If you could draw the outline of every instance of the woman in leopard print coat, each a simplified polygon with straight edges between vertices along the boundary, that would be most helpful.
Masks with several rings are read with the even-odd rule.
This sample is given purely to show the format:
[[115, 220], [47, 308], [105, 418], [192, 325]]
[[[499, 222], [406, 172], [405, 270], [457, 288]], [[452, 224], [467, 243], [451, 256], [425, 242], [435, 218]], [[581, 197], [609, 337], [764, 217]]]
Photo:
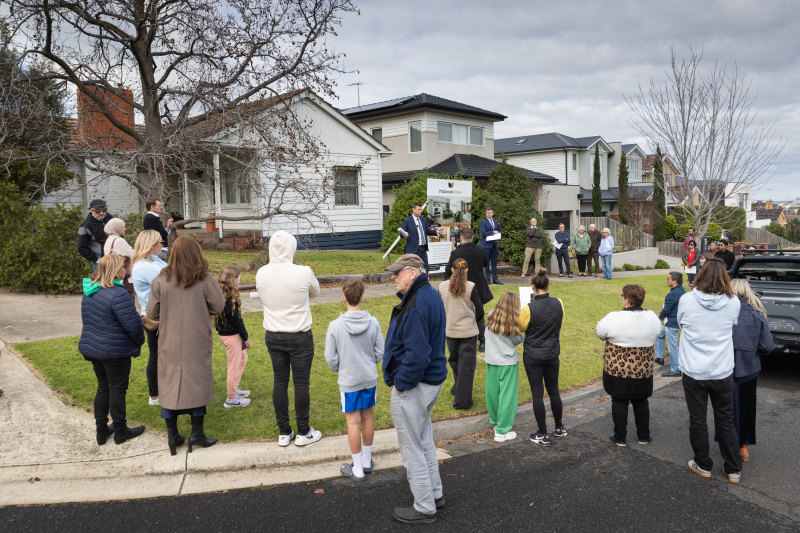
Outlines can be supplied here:
[[597, 336], [605, 341], [603, 377], [604, 390], [612, 397], [612, 418], [614, 422], [614, 432], [610, 437], [611, 442], [619, 446], [626, 446], [628, 407], [628, 403], [632, 404], [636, 423], [639, 444], [646, 444], [650, 442], [648, 397], [652, 395], [653, 388], [652, 371], [654, 359], [654, 343], [661, 329], [660, 321], [654, 312], [642, 308], [646, 290], [641, 285], [626, 285], [622, 291], [623, 310], [609, 313], [597, 325], [596, 330]]

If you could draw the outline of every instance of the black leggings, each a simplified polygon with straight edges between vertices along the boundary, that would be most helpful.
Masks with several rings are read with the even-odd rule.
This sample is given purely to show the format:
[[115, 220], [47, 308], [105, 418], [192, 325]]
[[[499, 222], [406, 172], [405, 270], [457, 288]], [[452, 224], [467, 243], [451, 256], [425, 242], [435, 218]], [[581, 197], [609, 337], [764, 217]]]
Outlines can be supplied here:
[[150, 397], [155, 398], [159, 396], [158, 381], [158, 372], [157, 368], [158, 356], [158, 331], [152, 331], [145, 329], [149, 353], [146, 369], [146, 375]]
[[98, 385], [94, 401], [94, 412], [97, 426], [106, 425], [109, 412], [116, 428], [120, 428], [126, 424], [126, 395], [129, 383], [129, 377], [131, 366], [131, 357], [125, 357], [120, 359], [100, 360], [90, 359], [97, 378]]
[[531, 390], [533, 402], [533, 409], [539, 432], [547, 432], [546, 417], [543, 395], [545, 387], [550, 399], [550, 404], [556, 427], [560, 427], [562, 423], [563, 406], [558, 387], [559, 359], [547, 361], [533, 361], [527, 357], [522, 357]]

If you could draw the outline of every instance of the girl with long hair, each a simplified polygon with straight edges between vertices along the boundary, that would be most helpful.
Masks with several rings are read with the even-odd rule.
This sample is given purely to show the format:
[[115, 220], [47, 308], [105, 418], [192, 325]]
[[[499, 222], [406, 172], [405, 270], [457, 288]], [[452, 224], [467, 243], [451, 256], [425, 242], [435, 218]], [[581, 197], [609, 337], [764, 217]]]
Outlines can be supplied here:
[[734, 294], [740, 301], [741, 305], [737, 322], [732, 328], [734, 355], [734, 383], [733, 387], [734, 423], [740, 449], [740, 455], [743, 462], [749, 462], [749, 446], [756, 444], [756, 400], [757, 378], [761, 368], [761, 357], [770, 353], [776, 348], [768, 326], [766, 310], [746, 279], [732, 279], [731, 284]]
[[546, 269], [542, 268], [530, 280], [534, 292], [530, 303], [522, 308], [520, 319], [520, 329], [525, 332], [523, 355], [523, 361], [532, 393], [534, 414], [538, 425], [538, 432], [530, 435], [531, 442], [547, 447], [551, 444], [547, 429], [543, 394], [546, 387], [550, 401], [551, 409], [555, 423], [554, 437], [564, 438], [568, 434], [562, 423], [563, 406], [558, 387], [560, 344], [560, 332], [565, 316], [563, 304], [560, 299], [550, 297], [548, 292], [550, 284]]
[[487, 365], [486, 376], [486, 403], [491, 423], [495, 430], [494, 440], [498, 442], [516, 439], [517, 433], [512, 431], [518, 406], [518, 394], [519, 390], [518, 377], [518, 356], [516, 346], [522, 343], [524, 338], [521, 333], [519, 320], [520, 314], [520, 301], [516, 293], [508, 291], [501, 296], [494, 310], [489, 313], [486, 323], [486, 341], [485, 360]]
[[173, 244], [168, 264], [152, 282], [146, 310], [146, 316], [159, 321], [158, 350], [159, 357], [158, 366], [159, 401], [168, 431], [168, 443], [171, 455], [175, 455], [177, 446], [183, 444], [184, 438], [177, 431], [177, 416], [184, 414], [191, 415], [192, 431], [188, 444], [190, 453], [194, 445], [208, 447], [216, 443], [216, 439], [207, 438], [204, 432], [204, 418], [207, 406], [214, 398], [212, 359], [213, 337], [210, 316], [222, 313], [226, 304], [218, 282], [208, 271], [208, 263], [203, 257], [199, 244], [190, 237], [181, 235]]
[[[125, 275], [124, 257], [114, 254], [104, 256], [99, 260], [97, 268], [91, 277], [83, 280], [83, 298], [81, 306], [82, 330], [79, 342], [79, 352], [92, 364], [97, 380], [97, 389], [94, 401], [94, 411], [96, 426], [96, 440], [98, 445], [104, 445], [112, 433], [115, 443], [119, 444], [143, 434], [144, 426], [133, 428], [127, 427], [126, 410], [126, 395], [129, 382], [131, 359], [140, 355], [140, 348], [144, 341], [142, 324], [133, 301], [121, 281]], [[114, 424], [107, 425], [109, 412]]]
[[227, 360], [227, 398], [223, 405], [226, 408], [247, 406], [252, 401], [248, 398], [251, 391], [239, 389], [239, 383], [248, 359], [246, 350], [250, 345], [248, 338], [248, 333], [243, 323], [241, 311], [241, 302], [238, 289], [241, 281], [241, 272], [239, 268], [230, 265], [224, 267], [217, 278], [222, 293], [225, 298], [225, 304], [223, 312], [214, 316], [214, 324], [220, 340], [225, 347]]
[[147, 317], [146, 310], [152, 281], [167, 265], [160, 257], [162, 243], [160, 234], [153, 230], [144, 230], [138, 235], [134, 244], [131, 260], [132, 265], [131, 278], [140, 306], [140, 311], [145, 328], [149, 353], [146, 372], [149, 394], [149, 405], [159, 405], [158, 372], [158, 323]]
[[468, 267], [466, 262], [462, 257], [453, 261], [451, 278], [439, 284], [438, 290], [444, 303], [446, 317], [446, 340], [449, 353], [449, 361], [455, 381], [450, 393], [454, 395], [454, 409], [470, 409], [473, 404], [472, 393], [477, 354], [477, 337], [479, 332], [477, 323], [483, 318], [483, 307], [474, 283], [467, 280]]

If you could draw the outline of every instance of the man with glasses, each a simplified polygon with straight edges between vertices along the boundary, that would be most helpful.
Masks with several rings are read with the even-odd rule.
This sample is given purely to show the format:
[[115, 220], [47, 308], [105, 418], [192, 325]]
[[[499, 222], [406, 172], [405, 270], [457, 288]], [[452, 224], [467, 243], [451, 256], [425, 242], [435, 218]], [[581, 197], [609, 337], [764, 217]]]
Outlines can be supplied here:
[[735, 255], [729, 248], [729, 243], [727, 239], [723, 238], [719, 240], [718, 249], [715, 256], [723, 261], [725, 265], [726, 270], [730, 270], [735, 259]]
[[668, 273], [667, 284], [670, 290], [665, 299], [663, 308], [659, 314], [659, 319], [666, 320], [656, 340], [655, 349], [655, 362], [659, 365], [664, 365], [664, 355], [665, 339], [669, 349], [670, 357], [670, 370], [663, 373], [662, 377], [678, 377], [682, 375], [678, 367], [679, 357], [679, 345], [678, 340], [679, 328], [677, 317], [679, 300], [686, 292], [682, 285], [682, 273], [675, 271]]
[[93, 271], [96, 270], [98, 261], [103, 255], [104, 244], [107, 238], [104, 228], [106, 223], [113, 218], [107, 211], [107, 207], [105, 201], [101, 199], [94, 199], [89, 204], [90, 212], [87, 217], [78, 230], [78, 252], [92, 264]]
[[445, 311], [441, 297], [429, 282], [422, 259], [414, 254], [407, 253], [385, 269], [391, 272], [401, 301], [392, 311], [384, 347], [383, 374], [385, 383], [391, 387], [390, 413], [397, 433], [398, 443], [414, 502], [412, 507], [394, 507], [393, 518], [404, 523], [431, 523], [436, 521], [436, 512], [445, 504], [436, 450], [432, 432], [431, 411], [437, 400], [447, 375], [447, 361], [444, 354], [445, 340]]

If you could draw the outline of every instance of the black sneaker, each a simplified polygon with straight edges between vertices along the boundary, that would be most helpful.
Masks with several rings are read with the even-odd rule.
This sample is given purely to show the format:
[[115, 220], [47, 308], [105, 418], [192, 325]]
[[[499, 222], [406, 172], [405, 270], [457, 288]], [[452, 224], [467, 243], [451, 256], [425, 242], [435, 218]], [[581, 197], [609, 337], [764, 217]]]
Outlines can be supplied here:
[[661, 366], [663, 366], [665, 361], [664, 360], [663, 358], [656, 358], [655, 360], [655, 364]]
[[554, 432], [554, 436], [558, 438], [562, 438], [568, 435], [566, 428], [562, 425], [558, 427], [557, 426]]
[[615, 445], [621, 447], [626, 447], [626, 443], [627, 442], [618, 440], [613, 433], [609, 436], [610, 443], [615, 444]]
[[538, 444], [544, 447], [550, 447], [551, 443], [549, 436], [546, 432], [538, 432], [534, 434], [530, 434], [530, 439], [532, 443]]
[[402, 507], [394, 508], [393, 516], [397, 521], [410, 524], [419, 523], [435, 523], [437, 518], [436, 513], [429, 515], [421, 513], [413, 507]]
[[648, 437], [644, 439], [640, 438], [638, 439], [638, 443], [641, 445], [646, 445], [651, 443], [652, 442], [652, 438], [650, 437]]
[[676, 377], [680, 377], [682, 376], [682, 372], [678, 370], [679, 371], [670, 371], [662, 373], [662, 377], [669, 377], [667, 378]]
[[441, 509], [445, 506], [446, 502], [444, 495], [443, 496], [439, 498], [435, 498], [435, 505], [437, 509]]

